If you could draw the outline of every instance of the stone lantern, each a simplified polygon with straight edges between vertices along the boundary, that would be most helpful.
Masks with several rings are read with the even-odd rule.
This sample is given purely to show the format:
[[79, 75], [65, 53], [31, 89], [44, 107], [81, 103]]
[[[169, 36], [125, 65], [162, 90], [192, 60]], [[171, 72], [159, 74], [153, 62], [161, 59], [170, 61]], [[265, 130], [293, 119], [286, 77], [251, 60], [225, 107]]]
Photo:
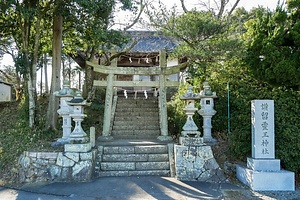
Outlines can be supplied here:
[[187, 116], [187, 119], [185, 124], [183, 127], [183, 131], [181, 132], [182, 136], [187, 137], [191, 137], [189, 136], [196, 137], [200, 137], [200, 133], [198, 130], [198, 128], [195, 123], [193, 119], [193, 116], [196, 110], [197, 111], [199, 109], [195, 108], [195, 100], [199, 99], [198, 95], [192, 92], [192, 86], [188, 86], [188, 92], [179, 98], [186, 101], [186, 105], [184, 109], [183, 109], [185, 112]]
[[216, 111], [214, 109], [214, 98], [217, 98], [216, 93], [211, 91], [211, 87], [210, 87], [208, 82], [206, 80], [203, 84], [203, 90], [201, 90], [200, 95], [200, 102], [201, 108], [198, 112], [203, 118], [203, 142], [214, 143], [218, 141], [212, 137], [211, 134], [212, 125], [211, 123], [211, 119], [216, 113]]
[[63, 136], [57, 140], [57, 143], [62, 144], [69, 143], [72, 125], [71, 124], [71, 118], [70, 114], [73, 113], [73, 107], [68, 105], [67, 102], [73, 99], [75, 94], [73, 90], [71, 89], [70, 88], [70, 81], [68, 80], [64, 80], [63, 83], [63, 89], [59, 90], [60, 91], [55, 92], [55, 96], [60, 98], [60, 107], [57, 111], [58, 115], [62, 117], [63, 121], [62, 130], [63, 128]]
[[68, 105], [73, 107], [73, 113], [71, 114], [70, 115], [75, 123], [75, 126], [73, 131], [70, 135], [70, 140], [73, 141], [79, 141], [82, 143], [89, 141], [87, 135], [82, 128], [81, 124], [84, 119], [86, 116], [84, 113], [84, 107], [88, 105], [81, 95], [80, 91], [76, 91], [76, 95], [75, 96], [72, 100], [67, 102]]

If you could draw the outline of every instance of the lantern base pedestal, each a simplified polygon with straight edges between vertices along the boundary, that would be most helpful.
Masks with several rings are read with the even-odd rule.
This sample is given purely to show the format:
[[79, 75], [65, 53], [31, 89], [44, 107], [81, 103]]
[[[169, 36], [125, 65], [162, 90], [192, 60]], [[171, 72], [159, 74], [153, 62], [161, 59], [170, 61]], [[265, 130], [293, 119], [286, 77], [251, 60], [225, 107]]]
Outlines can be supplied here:
[[89, 141], [89, 138], [85, 135], [80, 134], [76, 135], [78, 134], [74, 134], [72, 135], [71, 133], [70, 142], [71, 143], [85, 143]]
[[181, 132], [181, 135], [185, 137], [191, 137], [189, 136], [196, 137], [200, 137], [200, 133], [201, 134], [199, 131], [195, 130], [185, 130]]
[[71, 140], [69, 139], [71, 138], [60, 138], [58, 139], [57, 140], [57, 141], [51, 143], [52, 148], [53, 147], [57, 147], [62, 146], [66, 144], [69, 144]]
[[211, 137], [206, 137], [208, 138], [204, 137], [203, 136], [203, 140], [206, 144], [210, 145], [211, 143], [212, 145], [217, 143], [218, 141], [215, 139]]
[[82, 144], [65, 144], [64, 147], [64, 151], [67, 152], [87, 152], [91, 151], [92, 147], [91, 148], [91, 143], [86, 143]]
[[199, 137], [179, 137], [179, 144], [185, 146], [200, 146], [204, 145], [203, 140], [203, 138]]

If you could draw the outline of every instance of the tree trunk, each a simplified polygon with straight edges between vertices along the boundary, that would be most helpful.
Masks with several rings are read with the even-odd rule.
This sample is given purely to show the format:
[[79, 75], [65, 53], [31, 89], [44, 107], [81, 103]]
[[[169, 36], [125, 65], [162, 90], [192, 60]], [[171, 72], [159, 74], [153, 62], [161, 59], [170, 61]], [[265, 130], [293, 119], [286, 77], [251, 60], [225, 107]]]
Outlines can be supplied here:
[[29, 73], [27, 77], [28, 79], [27, 83], [28, 91], [29, 107], [29, 127], [32, 128], [35, 124], [36, 102], [34, 96], [35, 96], [34, 94], [35, 88], [33, 88], [33, 81], [30, 74]]
[[[89, 96], [89, 92], [91, 92], [93, 87], [94, 73], [93, 68], [85, 64], [84, 69], [85, 76], [82, 95], [85, 99], [86, 98]], [[93, 62], [94, 57], [95, 53], [96, 52], [94, 46], [91, 50], [87, 59], [88, 61]]]
[[[69, 69], [67, 70], [68, 74], [68, 79], [70, 82], [71, 84], [71, 75], [72, 71], [71, 64], [71, 58], [69, 55], [68, 59]], [[74, 81], [74, 80], [73, 79], [73, 81]]]
[[62, 73], [63, 81], [65, 79], [66, 75], [66, 69], [65, 64], [65, 60], [63, 59], [61, 63], [62, 65]]
[[47, 66], [47, 54], [44, 54], [44, 67], [45, 81], [45, 93], [48, 94], [49, 94], [48, 77], [48, 73], [47, 69], [48, 71]]
[[79, 78], [78, 89], [81, 90], [81, 86], [82, 88], [81, 83], [81, 71], [79, 71], [78, 74], [79, 74]]
[[86, 98], [88, 97], [90, 91], [92, 91], [94, 76], [94, 72], [92, 67], [88, 66], [86, 66], [85, 69], [85, 79], [83, 91], [83, 97]]
[[61, 57], [62, 39], [62, 35], [63, 17], [58, 12], [54, 12], [53, 23], [53, 44], [52, 48], [53, 52], [52, 61], [52, 73], [51, 86], [49, 98], [48, 112], [47, 115], [46, 125], [48, 129], [56, 130], [58, 116], [57, 112], [58, 108], [58, 99], [55, 97], [54, 92], [59, 90], [60, 88], [61, 66]]
[[38, 18], [38, 19], [35, 26], [36, 32], [34, 44], [33, 58], [28, 79], [28, 87], [29, 107], [29, 127], [33, 127], [36, 123], [37, 102], [36, 88], [37, 72], [38, 53], [40, 41], [40, 30], [41, 18]]
[[43, 67], [40, 68], [41, 71], [40, 74], [41, 72], [40, 77], [41, 75], [40, 80], [40, 96], [42, 96], [43, 92]]

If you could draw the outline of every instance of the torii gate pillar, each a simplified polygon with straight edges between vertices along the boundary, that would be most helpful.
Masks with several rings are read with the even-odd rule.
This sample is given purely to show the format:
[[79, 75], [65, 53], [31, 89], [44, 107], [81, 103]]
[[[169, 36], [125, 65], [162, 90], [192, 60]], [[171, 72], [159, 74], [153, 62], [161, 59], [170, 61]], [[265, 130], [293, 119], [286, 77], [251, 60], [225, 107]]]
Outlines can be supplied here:
[[166, 52], [163, 50], [161, 51], [160, 52], [160, 65], [161, 69], [159, 77], [159, 97], [160, 117], [160, 128], [161, 134], [158, 138], [158, 140], [165, 141], [172, 140], [172, 138], [168, 133], [168, 128], [167, 113], [167, 109], [166, 90], [166, 82], [165, 73], [167, 66], [166, 56]]

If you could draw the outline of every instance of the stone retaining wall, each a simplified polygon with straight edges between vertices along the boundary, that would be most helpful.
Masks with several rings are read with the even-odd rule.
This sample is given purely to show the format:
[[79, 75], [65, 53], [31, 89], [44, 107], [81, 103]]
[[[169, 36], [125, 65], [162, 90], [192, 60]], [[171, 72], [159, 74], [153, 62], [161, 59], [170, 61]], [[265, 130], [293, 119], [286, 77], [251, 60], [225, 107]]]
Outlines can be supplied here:
[[211, 146], [201, 145], [203, 146], [192, 146], [174, 145], [175, 157], [175, 162], [176, 176], [179, 180], [215, 182], [221, 182], [227, 180], [215, 159], [212, 151]]
[[93, 174], [95, 161], [97, 150], [92, 150], [88, 152], [38, 152], [26, 151], [20, 156], [19, 160], [20, 168], [19, 172], [20, 178], [20, 182], [25, 183], [43, 182], [52, 181], [87, 181], [91, 179]]

